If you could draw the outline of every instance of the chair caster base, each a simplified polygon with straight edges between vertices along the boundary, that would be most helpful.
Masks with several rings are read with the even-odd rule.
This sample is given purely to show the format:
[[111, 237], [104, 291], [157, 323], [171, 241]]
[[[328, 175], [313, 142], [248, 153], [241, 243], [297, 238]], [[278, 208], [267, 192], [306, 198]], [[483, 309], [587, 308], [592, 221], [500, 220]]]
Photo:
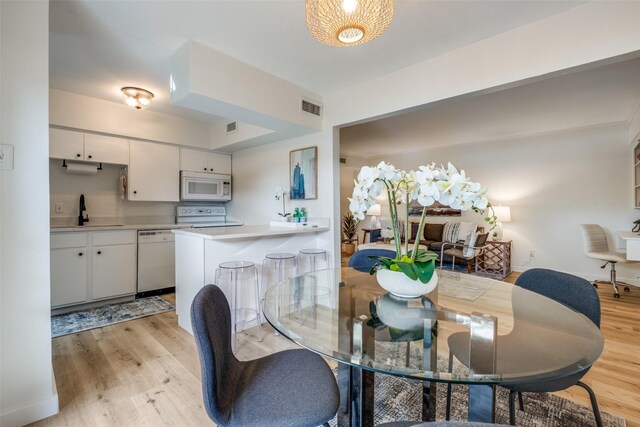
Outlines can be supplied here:
[[592, 284], [595, 289], [598, 289], [598, 284], [594, 282], [593, 284], [592, 282]]
[[620, 294], [618, 293], [616, 293], [612, 296], [614, 296], [614, 298], [620, 299]]
[[629, 286], [625, 286], [624, 289], [625, 292], [630, 292], [630, 288]]

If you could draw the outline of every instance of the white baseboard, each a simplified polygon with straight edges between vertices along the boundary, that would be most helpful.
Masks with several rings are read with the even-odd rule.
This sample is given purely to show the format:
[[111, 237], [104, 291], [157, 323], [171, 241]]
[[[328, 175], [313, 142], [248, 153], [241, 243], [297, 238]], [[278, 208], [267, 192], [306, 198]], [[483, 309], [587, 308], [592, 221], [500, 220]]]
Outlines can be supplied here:
[[50, 398], [1, 414], [0, 415], [0, 426], [5, 427], [20, 427], [54, 415], [59, 412], [59, 407], [58, 396], [55, 378], [53, 374], [53, 367], [51, 372], [52, 378], [52, 395]]
[[[607, 281], [610, 279], [609, 274], [603, 275], [597, 275], [580, 273], [565, 271], [565, 273], [571, 274], [585, 279], [591, 282], [596, 280], [603, 281]], [[631, 286], [640, 287], [640, 280], [636, 277], [630, 278], [626, 277], [618, 276], [617, 281], [624, 282]], [[543, 268], [541, 267], [531, 267], [517, 266], [513, 266], [513, 271], [519, 272], [523, 272], [533, 268]]]

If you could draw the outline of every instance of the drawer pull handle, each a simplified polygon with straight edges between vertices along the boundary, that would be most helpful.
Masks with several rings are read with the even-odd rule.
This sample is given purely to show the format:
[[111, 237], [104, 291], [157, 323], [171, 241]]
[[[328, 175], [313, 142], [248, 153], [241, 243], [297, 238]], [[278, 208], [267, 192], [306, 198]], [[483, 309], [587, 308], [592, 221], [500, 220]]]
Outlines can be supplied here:
[[79, 255], [77, 256], [83, 256], [83, 253], [81, 252], [77, 254]]
[[102, 252], [101, 251], [97, 251], [97, 253], [99, 256]]

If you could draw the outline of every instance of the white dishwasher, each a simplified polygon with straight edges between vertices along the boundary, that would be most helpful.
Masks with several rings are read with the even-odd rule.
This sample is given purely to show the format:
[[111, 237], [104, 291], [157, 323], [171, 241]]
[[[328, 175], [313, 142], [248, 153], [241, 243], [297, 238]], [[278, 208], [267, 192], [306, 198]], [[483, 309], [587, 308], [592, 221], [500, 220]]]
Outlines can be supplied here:
[[138, 269], [137, 294], [154, 294], [161, 293], [160, 290], [175, 287], [175, 243], [174, 234], [169, 230], [142, 230], [138, 232]]

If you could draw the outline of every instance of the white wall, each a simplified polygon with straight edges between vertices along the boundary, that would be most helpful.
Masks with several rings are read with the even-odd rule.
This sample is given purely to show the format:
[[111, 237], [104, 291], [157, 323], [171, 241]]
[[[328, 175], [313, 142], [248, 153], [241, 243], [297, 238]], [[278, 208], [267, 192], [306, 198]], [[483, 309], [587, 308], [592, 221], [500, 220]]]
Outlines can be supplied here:
[[[627, 126], [619, 124], [585, 129], [571, 130], [540, 136], [532, 136], [489, 143], [460, 145], [370, 160], [371, 165], [384, 160], [401, 169], [415, 169], [420, 165], [434, 162], [438, 164], [450, 162], [462, 169], [474, 180], [488, 188], [492, 203], [511, 206], [512, 222], [504, 224], [504, 239], [513, 239], [514, 252], [512, 262], [520, 270], [533, 267], [544, 267], [576, 274], [588, 278], [605, 277], [607, 272], [600, 269], [601, 263], [583, 255], [579, 223], [597, 223], [609, 230], [612, 246], [620, 245], [613, 233], [619, 230], [629, 230], [634, 220], [640, 218], [640, 211], [633, 209], [631, 151], [627, 143]], [[619, 275], [637, 284], [638, 268], [621, 266]], [[469, 213], [462, 216], [482, 223], [482, 219], [475, 214]], [[389, 143], [398, 145], [401, 139], [390, 136]], [[535, 251], [535, 259], [528, 263], [530, 249]], [[442, 217], [428, 221], [443, 222]]]
[[265, 224], [278, 219], [277, 213], [282, 211], [282, 202], [275, 200], [275, 187], [280, 186], [289, 187], [289, 151], [314, 146], [318, 146], [318, 198], [314, 200], [286, 200], [287, 212], [293, 212], [294, 208], [303, 206], [307, 208], [310, 217], [331, 218], [332, 232], [323, 233], [319, 236], [321, 241], [320, 247], [324, 248], [337, 257], [339, 256], [334, 249], [334, 241], [336, 229], [333, 224], [335, 191], [333, 185], [336, 180], [333, 175], [333, 165], [338, 162], [337, 153], [331, 141], [331, 137], [323, 132], [269, 144], [262, 146], [235, 152], [232, 159], [233, 177], [233, 200], [228, 203], [228, 216], [241, 219], [248, 225]]
[[48, 127], [48, 2], [15, 2], [1, 1], [0, 6], [0, 40], [1, 44], [0, 91], [0, 113], [1, 143], [14, 146], [14, 169], [0, 171], [0, 232], [1, 236], [0, 257], [0, 322], [1, 326], [0, 373], [0, 424], [4, 427], [20, 426], [56, 413], [58, 409], [57, 395], [54, 386], [51, 357], [49, 250]]
[[[173, 222], [175, 218], [175, 207], [178, 203], [164, 202], [145, 202], [124, 200], [120, 198], [119, 185], [120, 165], [103, 164], [103, 169], [92, 175], [67, 174], [66, 169], [62, 167], [62, 160], [56, 159], [50, 159], [49, 163], [50, 191], [50, 214], [53, 225], [71, 225], [76, 224], [79, 213], [79, 200], [80, 194], [84, 194], [88, 214], [90, 218], [90, 224], [127, 223], [158, 223]], [[59, 213], [54, 212], [56, 202], [63, 202], [63, 212]]]
[[152, 108], [143, 110], [136, 110], [122, 103], [107, 101], [53, 89], [50, 92], [50, 124], [60, 126], [128, 137], [204, 148], [212, 148], [211, 133], [211, 123], [202, 121], [188, 119], [156, 112]]

